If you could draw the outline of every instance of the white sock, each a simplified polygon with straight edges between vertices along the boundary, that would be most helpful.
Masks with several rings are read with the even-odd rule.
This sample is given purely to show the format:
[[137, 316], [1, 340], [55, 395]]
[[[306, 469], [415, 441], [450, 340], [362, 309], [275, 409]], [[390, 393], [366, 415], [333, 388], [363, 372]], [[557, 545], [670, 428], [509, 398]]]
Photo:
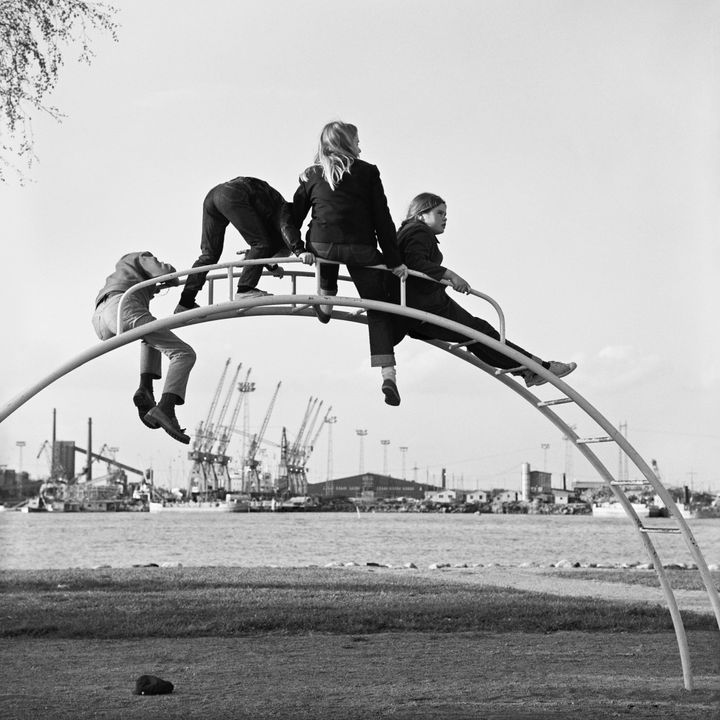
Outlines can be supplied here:
[[391, 379], [394, 383], [396, 380], [396, 366], [382, 366], [381, 370], [382, 380]]

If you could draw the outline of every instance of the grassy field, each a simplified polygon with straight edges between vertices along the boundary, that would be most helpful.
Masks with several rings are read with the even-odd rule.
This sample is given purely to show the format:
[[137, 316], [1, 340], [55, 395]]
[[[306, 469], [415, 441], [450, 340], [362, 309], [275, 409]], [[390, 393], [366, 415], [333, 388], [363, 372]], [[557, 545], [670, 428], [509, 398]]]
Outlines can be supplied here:
[[[612, 602], [592, 597], [592, 581], [658, 585], [653, 572], [582, 570], [552, 571], [549, 581], [566, 576], [588, 580], [588, 595], [571, 597], [545, 592], [531, 592], [479, 582], [470, 584], [441, 573], [429, 577], [409, 571], [332, 568], [144, 568], [1, 572], [0, 579], [0, 652], [5, 688], [0, 698], [0, 716], [5, 719], [38, 717], [59, 718], [294, 718], [575, 718], [586, 720], [609, 717], [720, 718], [720, 647], [717, 625], [712, 613], [682, 612], [691, 645], [697, 689], [690, 694], [683, 690], [677, 647], [668, 610], [658, 603]], [[176, 683], [173, 695], [142, 699], [131, 695], [135, 677], [148, 671]], [[701, 589], [693, 572], [680, 571], [671, 578], [675, 588]]]
[[[0, 574], [0, 637], [29, 637], [123, 639], [151, 637], [228, 637], [258, 633], [294, 634], [312, 632], [366, 634], [403, 631], [464, 632], [474, 631], [546, 633], [567, 630], [586, 632], [656, 632], [673, 631], [669, 613], [663, 607], [636, 603], [623, 605], [591, 598], [571, 598], [484, 585], [459, 585], [440, 576], [420, 582], [410, 573], [361, 573], [337, 569], [308, 569], [218, 568], [152, 568], [10, 572]], [[714, 625], [713, 616], [686, 613], [684, 619], [687, 630], [712, 630]], [[651, 575], [625, 574], [632, 582], [651, 582]]]

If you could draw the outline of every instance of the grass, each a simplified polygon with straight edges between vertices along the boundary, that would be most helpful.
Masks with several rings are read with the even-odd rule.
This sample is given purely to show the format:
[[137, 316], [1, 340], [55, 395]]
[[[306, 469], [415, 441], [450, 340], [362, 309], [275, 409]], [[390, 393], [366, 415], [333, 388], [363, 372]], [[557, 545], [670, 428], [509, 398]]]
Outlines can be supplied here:
[[[319, 633], [361, 635], [391, 632], [433, 632], [550, 633], [560, 631], [601, 632], [673, 632], [668, 610], [660, 605], [616, 603], [588, 598], [572, 598], [491, 586], [456, 583], [446, 579], [418, 578], [411, 573], [355, 572], [340, 569], [244, 568], [142, 568], [123, 569], [26, 571], [0, 572], [0, 638], [29, 637], [91, 639], [234, 637], [261, 634], [286, 634]], [[714, 630], [714, 618], [686, 612], [683, 617], [687, 630]], [[567, 576], [589, 579], [588, 571], [567, 571]], [[640, 580], [637, 572], [624, 572], [623, 582]], [[603, 580], [610, 579], [606, 571], [601, 571]]]

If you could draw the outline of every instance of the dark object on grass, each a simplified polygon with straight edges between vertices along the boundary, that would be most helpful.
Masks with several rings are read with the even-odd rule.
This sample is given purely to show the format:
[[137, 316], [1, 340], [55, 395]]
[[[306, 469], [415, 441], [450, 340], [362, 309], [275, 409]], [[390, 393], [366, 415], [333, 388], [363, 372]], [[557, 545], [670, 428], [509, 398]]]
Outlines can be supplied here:
[[134, 694], [139, 695], [151, 695], [168, 694], [173, 692], [174, 685], [170, 682], [153, 675], [141, 675], [136, 679]]

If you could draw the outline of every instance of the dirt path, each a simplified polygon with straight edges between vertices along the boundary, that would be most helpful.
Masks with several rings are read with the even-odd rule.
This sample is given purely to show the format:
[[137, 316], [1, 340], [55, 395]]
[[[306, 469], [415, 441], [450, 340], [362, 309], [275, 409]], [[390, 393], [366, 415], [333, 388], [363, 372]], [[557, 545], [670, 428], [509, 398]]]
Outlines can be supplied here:
[[[449, 578], [461, 582], [511, 587], [523, 590], [578, 597], [588, 596], [612, 601], [653, 603], [666, 606], [665, 597], [660, 587], [650, 587], [638, 584], [628, 584], [608, 582], [598, 579], [591, 580], [570, 578], [542, 568], [493, 566], [487, 566], [479, 568], [445, 568], [438, 570], [413, 570], [413, 572], [435, 578], [439, 572], [445, 578]], [[675, 594], [680, 610], [693, 611], [706, 614], [713, 614], [713, 609], [706, 590], [675, 590]]]
[[[5, 720], [110, 718], [143, 720], [243, 718], [309, 720], [388, 718], [410, 720], [581, 718], [587, 720], [626, 717], [635, 720], [720, 720], [719, 665], [715, 633], [692, 634], [691, 647], [696, 658], [696, 689], [690, 693], [683, 690], [677, 650], [672, 634], [657, 635], [557, 633], [551, 635], [398, 633], [364, 636], [312, 635], [284, 637], [268, 636], [228, 639], [114, 641], [28, 640], [4, 642], [0, 649], [3, 683], [0, 714]], [[166, 696], [144, 697], [131, 695], [136, 676], [151, 672], [175, 683], [175, 693]]]

